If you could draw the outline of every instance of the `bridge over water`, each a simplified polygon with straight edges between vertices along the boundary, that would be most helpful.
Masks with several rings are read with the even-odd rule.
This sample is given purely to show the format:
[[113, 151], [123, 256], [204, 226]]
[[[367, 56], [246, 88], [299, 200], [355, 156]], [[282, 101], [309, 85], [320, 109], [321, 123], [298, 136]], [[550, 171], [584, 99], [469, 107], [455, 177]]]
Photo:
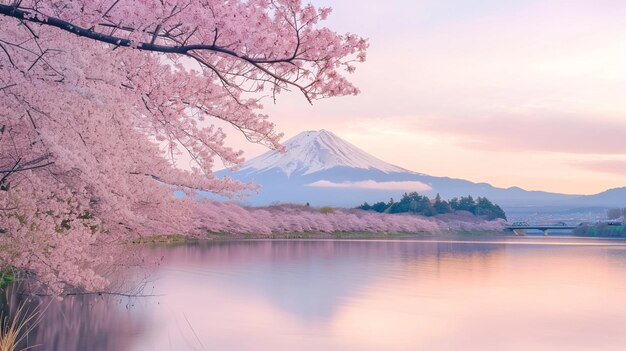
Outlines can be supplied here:
[[516, 235], [520, 236], [521, 235], [526, 235], [526, 230], [536, 230], [543, 231], [543, 235], [547, 236], [550, 230], [573, 230], [577, 228], [577, 226], [567, 225], [544, 225], [538, 224], [540, 225], [509, 225], [505, 227], [505, 230], [510, 230]]

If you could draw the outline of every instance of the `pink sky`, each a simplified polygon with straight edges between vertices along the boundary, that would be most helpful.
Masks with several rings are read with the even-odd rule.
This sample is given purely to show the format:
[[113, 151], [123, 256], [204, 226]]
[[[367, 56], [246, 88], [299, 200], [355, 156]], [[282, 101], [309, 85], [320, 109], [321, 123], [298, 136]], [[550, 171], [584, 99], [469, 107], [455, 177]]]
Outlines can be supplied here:
[[[381, 159], [405, 168], [432, 175], [456, 177], [506, 187], [517, 185], [527, 189], [586, 194], [596, 193], [612, 187], [626, 186], [626, 14], [626, 2], [613, 0], [584, 1], [440, 0], [433, 1], [315, 0], [313, 4], [334, 7], [328, 23], [332, 29], [357, 33], [370, 38], [371, 47], [366, 61], [351, 78], [363, 90], [360, 96], [317, 101], [312, 107], [298, 94], [283, 94], [276, 105], [266, 102], [266, 110], [287, 138], [307, 129], [327, 129]], [[232, 137], [232, 142], [251, 158], [267, 150]]]

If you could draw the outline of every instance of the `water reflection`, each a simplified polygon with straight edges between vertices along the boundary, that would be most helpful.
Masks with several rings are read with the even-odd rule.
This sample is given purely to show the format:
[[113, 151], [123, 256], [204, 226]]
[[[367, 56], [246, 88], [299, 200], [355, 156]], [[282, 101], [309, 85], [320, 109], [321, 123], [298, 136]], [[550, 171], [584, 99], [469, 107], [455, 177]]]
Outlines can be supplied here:
[[139, 310], [132, 310], [136, 303], [144, 304], [144, 301], [134, 298], [107, 296], [87, 295], [67, 297], [61, 301], [50, 297], [27, 297], [21, 294], [18, 286], [7, 292], [12, 316], [15, 312], [16, 306], [23, 304], [26, 311], [38, 311], [41, 319], [33, 331], [29, 333], [18, 349], [39, 350], [90, 350], [97, 351], [120, 350], [132, 350], [134, 338], [142, 333], [142, 326], [145, 315]]
[[[333, 317], [342, 303], [362, 294], [366, 287], [374, 284], [379, 280], [402, 280], [413, 269], [422, 270], [421, 274], [433, 274], [432, 268], [437, 269], [439, 262], [454, 253], [457, 258], [460, 254], [471, 264], [483, 262], [482, 272], [486, 273], [494, 265], [487, 262], [498, 258], [497, 251], [502, 250], [505, 245], [475, 244], [470, 248], [463, 244], [435, 243], [380, 242], [310, 241], [267, 242], [245, 242], [215, 246], [173, 248], [160, 250], [159, 254], [167, 254], [172, 264], [161, 270], [163, 281], [176, 281], [180, 284], [183, 275], [197, 276], [198, 280], [191, 276], [191, 288], [201, 280], [213, 284], [226, 284], [229, 289], [246, 292], [252, 292], [255, 298], [262, 298], [272, 303], [275, 308], [283, 309], [305, 324], [325, 323]], [[466, 270], [469, 266], [457, 267]]]
[[214, 243], [148, 248], [146, 254], [165, 258], [148, 291], [161, 296], [132, 302], [116, 300], [67, 299], [51, 308], [34, 338], [51, 350], [258, 350], [281, 349], [314, 350], [522, 350], [589, 349], [622, 350], [626, 339], [620, 328], [626, 321], [626, 307], [621, 302], [626, 280], [626, 249], [622, 242], [586, 240], [571, 242], [555, 239], [535, 242], [520, 239], [513, 242], [335, 241], [253, 241]]

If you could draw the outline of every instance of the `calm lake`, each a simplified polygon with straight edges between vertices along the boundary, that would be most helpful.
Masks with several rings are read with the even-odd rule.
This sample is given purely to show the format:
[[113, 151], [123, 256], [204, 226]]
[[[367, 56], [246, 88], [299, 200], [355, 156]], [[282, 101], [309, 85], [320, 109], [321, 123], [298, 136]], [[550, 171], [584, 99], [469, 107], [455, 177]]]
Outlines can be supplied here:
[[157, 296], [128, 298], [120, 296], [78, 296], [50, 302], [43, 321], [29, 339], [29, 345], [41, 345], [34, 350], [314, 350], [625, 350], [626, 343], [626, 241], [567, 238], [525, 237], [435, 241], [427, 240], [380, 240], [247, 241], [191, 244], [145, 248], [149, 255], [163, 258], [163, 263], [148, 277], [142, 293]]

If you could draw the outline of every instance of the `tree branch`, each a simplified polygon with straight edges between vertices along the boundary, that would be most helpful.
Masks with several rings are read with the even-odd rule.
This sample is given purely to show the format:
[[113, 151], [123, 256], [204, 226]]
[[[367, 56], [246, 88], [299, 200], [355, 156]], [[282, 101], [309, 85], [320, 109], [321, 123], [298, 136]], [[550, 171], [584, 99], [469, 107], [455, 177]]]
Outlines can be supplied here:
[[0, 173], [9, 173], [7, 174], [23, 171], [30, 170], [34, 169], [41, 168], [54, 164], [54, 162], [49, 162], [44, 164], [24, 167], [19, 167], [15, 169], [0, 169]]
[[[297, 57], [301, 42], [298, 28], [294, 27], [297, 37], [297, 47], [291, 56], [277, 59], [255, 58], [240, 54], [224, 46], [220, 46], [215, 43], [218, 33], [216, 29], [213, 44], [185, 44], [191, 35], [180, 45], [161, 45], [155, 43], [159, 28], [152, 33], [151, 42], [134, 43], [130, 40], [119, 36], [109, 35], [78, 26], [70, 22], [54, 17], [45, 16], [12, 6], [0, 4], [0, 14], [15, 18], [21, 21], [29, 21], [43, 25], [55, 27], [79, 36], [121, 47], [133, 47], [139, 50], [154, 52], [177, 54], [183, 55], [194, 59], [214, 71], [222, 82], [229, 82], [213, 67], [193, 54], [194, 51], [211, 51], [243, 60], [274, 79], [277, 86], [280, 82], [294, 87], [301, 91], [309, 103], [313, 102], [306, 87], [272, 72], [261, 64], [271, 64], [284, 63], [293, 64], [297, 60], [304, 60]], [[122, 28], [126, 31], [135, 32], [135, 28]]]
[[[75, 25], [70, 22], [54, 17], [48, 17], [42, 18], [37, 14], [11, 6], [0, 4], [0, 14], [19, 19], [23, 21], [28, 21], [44, 25], [55, 27], [79, 36], [114, 45], [124, 47], [130, 47], [134, 44], [130, 40], [122, 37], [100, 33]], [[190, 51], [199, 50], [213, 51], [238, 58], [253, 64], [291, 63], [296, 57], [283, 58], [270, 60], [266, 59], [259, 59], [238, 54], [237, 52], [214, 44], [210, 45], [202, 44], [171, 46], [145, 42], [141, 42], [136, 46], [139, 50], [187, 55]], [[131, 28], [128, 28], [129, 31], [135, 31]]]

